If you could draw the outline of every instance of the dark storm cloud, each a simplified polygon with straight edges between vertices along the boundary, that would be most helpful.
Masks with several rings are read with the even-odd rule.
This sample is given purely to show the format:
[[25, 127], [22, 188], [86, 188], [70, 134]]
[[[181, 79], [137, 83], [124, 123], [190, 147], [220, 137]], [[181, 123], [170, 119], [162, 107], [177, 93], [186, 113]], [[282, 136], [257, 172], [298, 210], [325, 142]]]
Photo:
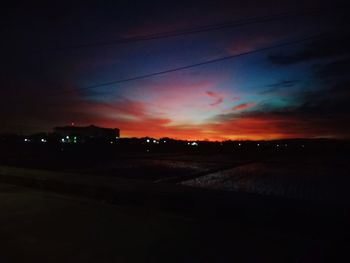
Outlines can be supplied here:
[[250, 119], [256, 121], [266, 122], [278, 129], [283, 130], [284, 133], [297, 136], [303, 134], [306, 136], [310, 136], [317, 134], [320, 136], [331, 136], [350, 137], [350, 108], [348, 104], [350, 100], [350, 81], [339, 81], [339, 82], [325, 88], [312, 91], [306, 91], [301, 93], [295, 94], [295, 99], [302, 102], [300, 105], [291, 107], [277, 108], [268, 103], [257, 105], [252, 111], [238, 112], [233, 112], [226, 114], [219, 115], [214, 118], [215, 121], [224, 122], [237, 121], [246, 119]]
[[[348, 5], [343, 1], [335, 1], [327, 3], [325, 8], [323, 8], [322, 21], [319, 21], [319, 27], [314, 28], [313, 35], [317, 35], [320, 37], [307, 43], [297, 51], [291, 52], [289, 49], [284, 52], [277, 52], [268, 56], [268, 60], [272, 63], [278, 65], [290, 65], [298, 63], [331, 58], [350, 55], [350, 51], [349, 47], [350, 43], [350, 18], [348, 12]], [[322, 3], [317, 6], [321, 7]]]
[[335, 61], [329, 62], [331, 63], [326, 63], [315, 66], [315, 69], [316, 77], [323, 79], [340, 77], [345, 76], [346, 76], [350, 77], [349, 75], [350, 69], [350, 56], [347, 58], [339, 59]]
[[343, 31], [341, 32], [333, 33], [305, 45], [305, 47], [293, 54], [282, 54], [282, 53], [271, 55], [268, 58], [271, 63], [281, 65], [289, 65], [304, 62], [320, 59], [330, 58], [340, 56], [350, 55], [350, 48], [349, 50], [350, 42], [350, 32]]
[[297, 51], [285, 53], [280, 52], [268, 56], [268, 61], [274, 65], [287, 68], [291, 65], [296, 65], [304, 62], [308, 62], [310, 74], [310, 78], [307, 85], [313, 88], [299, 91], [293, 95], [295, 100], [299, 102], [299, 106], [288, 107], [284, 109], [275, 109], [265, 105], [261, 105], [260, 110], [246, 113], [258, 118], [264, 118], [267, 116], [280, 120], [280, 125], [288, 125], [287, 121], [289, 121], [290, 130], [300, 129], [301, 130], [318, 130], [320, 134], [329, 135], [333, 134], [348, 137], [350, 136], [350, 108], [348, 104], [350, 100], [350, 32], [347, 27], [349, 19], [342, 16], [337, 17], [338, 13], [334, 15], [334, 23], [324, 31], [334, 31], [327, 36], [313, 41], [306, 44]]
[[284, 91], [289, 88], [291, 88], [295, 86], [299, 83], [300, 83], [300, 80], [281, 80], [281, 81], [268, 85], [266, 90], [262, 91], [260, 94], [264, 95], [265, 94], [277, 93], [281, 91], [283, 92]]
[[286, 88], [294, 86], [300, 81], [298, 80], [282, 80], [282, 81], [272, 84], [268, 85], [268, 87], [275, 88]]

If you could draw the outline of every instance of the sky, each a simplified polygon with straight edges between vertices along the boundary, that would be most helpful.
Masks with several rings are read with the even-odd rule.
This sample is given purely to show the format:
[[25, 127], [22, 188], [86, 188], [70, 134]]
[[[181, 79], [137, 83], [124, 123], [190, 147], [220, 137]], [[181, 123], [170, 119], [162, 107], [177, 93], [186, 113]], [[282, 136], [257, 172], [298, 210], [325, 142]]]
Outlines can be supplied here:
[[[103, 127], [120, 128], [122, 137], [167, 137], [190, 140], [213, 140], [246, 139], [250, 140], [290, 138], [350, 138], [350, 86], [350, 38], [348, 8], [335, 1], [127, 1], [106, 1], [65, 3], [61, 1], [46, 3], [24, 1], [8, 4], [1, 19], [1, 29], [3, 37], [0, 49], [2, 59], [0, 81], [0, 133], [13, 132], [24, 134], [42, 131], [50, 132], [54, 126], [69, 125], [83, 126], [92, 124]], [[239, 26], [150, 40], [120, 43], [120, 40], [173, 31], [183, 31], [214, 25], [240, 22]], [[213, 60], [244, 53], [248, 54], [209, 64], [145, 78], [107, 85], [103, 84]], [[297, 41], [306, 38], [310, 40], [291, 45], [255, 52], [260, 49]], [[265, 21], [247, 24], [247, 20], [262, 17], [275, 18]]]

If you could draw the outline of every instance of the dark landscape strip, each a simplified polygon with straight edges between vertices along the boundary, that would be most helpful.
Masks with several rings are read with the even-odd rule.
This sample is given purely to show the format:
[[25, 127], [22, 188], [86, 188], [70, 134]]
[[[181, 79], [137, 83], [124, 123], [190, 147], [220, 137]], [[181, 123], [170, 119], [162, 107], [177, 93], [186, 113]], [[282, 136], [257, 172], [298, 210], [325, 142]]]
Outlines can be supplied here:
[[210, 170], [199, 173], [195, 173], [191, 175], [181, 175], [174, 177], [170, 177], [154, 181], [154, 183], [176, 183], [174, 184], [180, 183], [184, 181], [190, 180], [198, 178], [205, 176], [207, 176], [213, 173], [222, 172], [236, 168], [242, 166], [255, 163], [259, 162], [257, 161], [247, 161], [249, 162], [235, 163], [234, 165], [230, 164], [226, 165], [216, 168], [210, 169]]
[[131, 206], [140, 206], [165, 212], [177, 213], [205, 219], [226, 220], [236, 223], [261, 226], [265, 228], [282, 229], [293, 232], [297, 231], [323, 235], [346, 234], [350, 232], [348, 224], [350, 216], [348, 207], [338, 207], [324, 204], [273, 197], [247, 193], [240, 193], [200, 189], [175, 185], [153, 184], [137, 184], [127, 187], [122, 186], [118, 188], [80, 183], [69, 183], [56, 180], [32, 178], [28, 177], [0, 174], [0, 182], [24, 186], [37, 189], [91, 198], [112, 204]]

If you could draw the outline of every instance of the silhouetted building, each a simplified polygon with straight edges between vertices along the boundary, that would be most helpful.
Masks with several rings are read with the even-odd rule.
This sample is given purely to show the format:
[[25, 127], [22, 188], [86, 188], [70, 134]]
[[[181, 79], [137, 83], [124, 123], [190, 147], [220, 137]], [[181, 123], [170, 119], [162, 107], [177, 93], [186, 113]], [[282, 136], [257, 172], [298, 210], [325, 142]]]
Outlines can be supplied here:
[[120, 130], [117, 128], [103, 128], [92, 125], [85, 127], [72, 126], [54, 127], [54, 133], [60, 136], [63, 143], [64, 142], [73, 143], [86, 141], [87, 140], [114, 140], [120, 138]]

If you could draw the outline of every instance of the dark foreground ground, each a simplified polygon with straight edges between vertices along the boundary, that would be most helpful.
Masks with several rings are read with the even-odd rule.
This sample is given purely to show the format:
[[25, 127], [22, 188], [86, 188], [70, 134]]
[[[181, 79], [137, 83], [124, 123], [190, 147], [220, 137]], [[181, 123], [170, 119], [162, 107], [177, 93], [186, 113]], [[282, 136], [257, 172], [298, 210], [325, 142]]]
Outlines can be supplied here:
[[233, 153], [213, 152], [209, 153], [191, 152], [163, 153], [117, 153], [106, 155], [100, 153], [72, 151], [63, 154], [45, 149], [24, 149], [13, 151], [1, 151], [0, 182], [0, 236], [0, 262], [252, 262], [349, 262], [349, 203], [350, 167], [346, 151], [273, 151], [257, 152], [242, 151]]
[[[320, 233], [311, 233], [296, 231], [286, 228], [282, 229], [245, 224], [236, 220], [209, 219], [205, 217], [195, 217], [179, 213], [164, 212], [146, 207], [135, 207], [104, 204], [95, 200], [45, 192], [6, 184], [0, 184], [0, 194], [1, 198], [0, 207], [1, 262], [344, 262], [349, 247], [344, 240], [343, 233], [325, 233], [320, 228]], [[336, 231], [340, 230], [335, 226]]]

